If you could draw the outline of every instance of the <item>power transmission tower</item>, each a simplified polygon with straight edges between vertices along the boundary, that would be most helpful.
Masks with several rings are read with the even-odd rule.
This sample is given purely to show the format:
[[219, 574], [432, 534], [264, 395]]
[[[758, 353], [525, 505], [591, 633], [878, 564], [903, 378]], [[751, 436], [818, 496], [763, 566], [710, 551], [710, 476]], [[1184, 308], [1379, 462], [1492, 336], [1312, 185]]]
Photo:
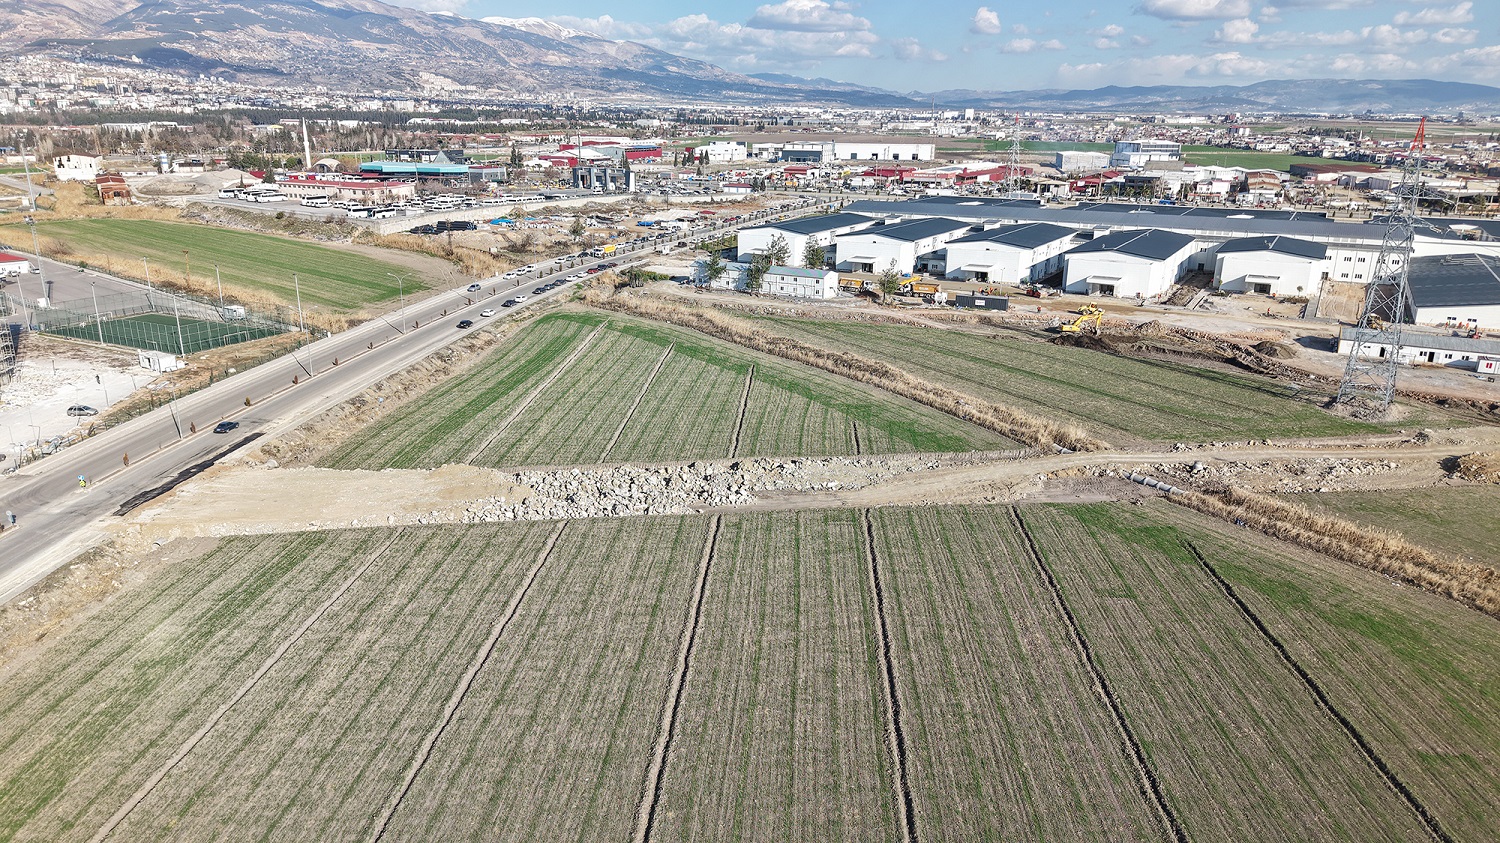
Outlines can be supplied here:
[[1399, 186], [1395, 190], [1397, 202], [1387, 218], [1381, 249], [1369, 280], [1363, 310], [1353, 330], [1351, 347], [1335, 401], [1357, 416], [1378, 418], [1389, 409], [1395, 390], [1401, 341], [1401, 322], [1405, 318], [1410, 298], [1408, 279], [1414, 244], [1418, 201], [1422, 193], [1421, 180], [1422, 157], [1425, 146], [1425, 121], [1424, 117], [1408, 150]]
[[1009, 160], [1005, 182], [1006, 198], [1017, 198], [1020, 190], [1020, 164], [1022, 148], [1020, 134], [1020, 118], [1018, 113], [1014, 120], [1013, 139], [1009, 152]]

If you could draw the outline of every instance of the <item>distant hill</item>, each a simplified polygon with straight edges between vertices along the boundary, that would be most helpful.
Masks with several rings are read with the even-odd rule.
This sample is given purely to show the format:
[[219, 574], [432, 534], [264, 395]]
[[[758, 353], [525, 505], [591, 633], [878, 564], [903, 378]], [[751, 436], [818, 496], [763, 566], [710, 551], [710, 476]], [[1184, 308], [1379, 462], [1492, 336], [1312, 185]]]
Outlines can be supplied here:
[[595, 98], [756, 103], [820, 103], [917, 109], [930, 106], [1049, 110], [1350, 112], [1449, 113], [1460, 111], [1500, 113], [1500, 87], [1426, 80], [1274, 80], [1242, 86], [1107, 87], [1091, 90], [897, 92], [858, 84], [772, 73], [749, 76], [630, 41], [614, 41], [537, 18], [470, 19], [451, 14], [431, 14], [373, 0], [32, 0], [0, 4], [0, 48], [8, 52], [37, 51], [104, 61], [127, 61], [190, 75], [209, 74], [272, 85], [319, 84], [344, 90], [461, 95], [469, 91], [508, 91], [518, 98], [537, 99], [572, 93]]

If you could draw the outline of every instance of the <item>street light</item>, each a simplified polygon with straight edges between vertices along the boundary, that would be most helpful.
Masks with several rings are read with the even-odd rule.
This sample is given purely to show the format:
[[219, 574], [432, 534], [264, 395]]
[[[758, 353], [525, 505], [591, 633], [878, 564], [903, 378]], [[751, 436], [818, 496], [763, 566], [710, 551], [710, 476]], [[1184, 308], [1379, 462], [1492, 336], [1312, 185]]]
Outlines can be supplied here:
[[91, 291], [91, 295], [96, 321], [96, 327], [98, 331], [101, 346], [105, 344], [102, 329], [102, 323], [100, 318], [100, 314], [97, 302], [96, 282], [90, 281]]
[[387, 275], [398, 281], [398, 293], [400, 297], [400, 315], [404, 324], [404, 279], [411, 273], [404, 273], [398, 276], [396, 273], [386, 272]]

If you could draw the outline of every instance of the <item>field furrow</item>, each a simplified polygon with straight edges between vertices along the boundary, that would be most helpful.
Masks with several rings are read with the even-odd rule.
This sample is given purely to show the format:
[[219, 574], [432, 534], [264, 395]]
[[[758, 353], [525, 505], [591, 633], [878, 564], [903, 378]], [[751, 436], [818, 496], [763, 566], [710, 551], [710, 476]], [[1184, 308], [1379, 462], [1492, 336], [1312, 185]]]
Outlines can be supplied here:
[[[1458, 609], [1442, 598], [1392, 586], [1384, 577], [1327, 559], [1295, 560], [1270, 550], [1249, 551], [1215, 525], [1211, 530], [1195, 530], [1195, 544], [1371, 747], [1454, 840], [1476, 843], [1493, 839], [1500, 817], [1500, 728], [1500, 623], [1476, 612]], [[1179, 518], [1175, 511], [1158, 516]]]
[[280, 839], [357, 841], [368, 836], [370, 816], [387, 802], [404, 774], [414, 747], [429, 730], [490, 624], [511, 596], [553, 525], [534, 524], [462, 529], [412, 529], [403, 532], [360, 581], [137, 808], [110, 839], [127, 840]]
[[725, 518], [689, 673], [678, 714], [677, 731], [667, 763], [651, 839], [655, 841], [784, 840], [888, 841], [899, 837], [883, 731], [884, 718], [870, 599], [858, 514], [846, 511]]
[[167, 761], [372, 550], [389, 540], [389, 531], [360, 531], [224, 540], [217, 550], [198, 560], [176, 564], [146, 586], [113, 603], [51, 649], [46, 660], [22, 667], [0, 685], [0, 839], [49, 841], [88, 838]]
[[1162, 833], [1113, 725], [1047, 591], [1027, 557], [1014, 526], [1002, 508], [876, 509], [872, 515], [878, 556], [881, 561], [896, 680], [900, 695], [917, 829], [922, 840], [1151, 840]]
[[707, 533], [708, 518], [652, 518], [623, 522], [607, 521], [571, 523], [554, 549], [555, 563], [544, 568], [387, 827], [386, 840], [565, 840], [628, 839], [634, 827], [635, 814]]
[[1309, 840], [1415, 840], [1427, 837], [1423, 826], [1337, 723], [1322, 710], [1307, 688], [1199, 565], [1173, 528], [1156, 526], [1116, 507], [1025, 507], [1020, 512], [1157, 776], [1164, 795], [1190, 839], [1238, 839], [1250, 828], [1264, 838]]

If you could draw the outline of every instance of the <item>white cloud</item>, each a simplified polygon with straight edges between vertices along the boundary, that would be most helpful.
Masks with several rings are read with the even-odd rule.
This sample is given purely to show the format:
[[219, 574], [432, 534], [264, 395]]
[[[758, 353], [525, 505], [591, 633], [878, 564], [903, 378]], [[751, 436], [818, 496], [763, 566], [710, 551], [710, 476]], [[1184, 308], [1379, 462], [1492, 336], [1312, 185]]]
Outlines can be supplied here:
[[1428, 25], [1447, 26], [1472, 22], [1474, 18], [1472, 11], [1473, 2], [1462, 2], [1452, 7], [1439, 7], [1425, 8], [1415, 13], [1401, 12], [1395, 15], [1393, 22], [1399, 26], [1419, 26]]
[[871, 23], [866, 19], [852, 14], [844, 8], [837, 8], [824, 0], [786, 0], [777, 4], [760, 6], [747, 22], [747, 26], [760, 29], [802, 32], [843, 32], [852, 30], [863, 31], [871, 29]]
[[923, 47], [917, 38], [903, 38], [893, 39], [890, 43], [893, 55], [899, 60], [908, 61], [923, 61], [942, 62], [948, 59], [947, 54]]
[[1258, 14], [1259, 20], [1263, 23], [1275, 23], [1280, 22], [1280, 11], [1277, 7], [1270, 5], [1266, 5], [1261, 7]]
[[1000, 52], [1014, 54], [1022, 54], [1035, 52], [1043, 50], [1058, 51], [1066, 49], [1060, 41], [1053, 39], [1041, 42], [1031, 38], [1017, 38], [1009, 41], [1000, 47]]
[[1125, 30], [1123, 27], [1115, 24], [1109, 24], [1107, 26], [1089, 31], [1091, 34], [1107, 38], [1114, 38], [1124, 34]]
[[1460, 28], [1445, 28], [1433, 33], [1433, 41], [1442, 44], [1473, 44], [1478, 34], [1477, 30]]
[[972, 19], [970, 31], [979, 34], [993, 35], [1000, 34], [1002, 29], [997, 12], [983, 6], [978, 8]]
[[1146, 36], [1137, 34], [1138, 35], [1132, 35], [1129, 40], [1132, 46], [1137, 47], [1145, 47], [1150, 45], [1153, 43], [1152, 39]]
[[1369, 6], [1374, 4], [1375, 0], [1280, 0], [1283, 6], [1288, 7], [1306, 8], [1328, 10], [1343, 10]]
[[1254, 43], [1260, 27], [1257, 23], [1247, 18], [1239, 18], [1227, 21], [1213, 34], [1212, 40], [1218, 43], [1247, 44]]
[[1120, 45], [1117, 40], [1102, 37], [1094, 40], [1093, 45], [1095, 49], [1100, 50], [1118, 49]]
[[834, 33], [772, 30], [735, 23], [722, 23], [701, 13], [682, 17], [654, 27], [652, 34], [635, 40], [666, 51], [743, 68], [773, 66], [777, 63], [807, 66], [829, 58], [872, 58], [881, 39], [872, 32], [859, 30]]
[[1145, 0], [1137, 10], [1145, 14], [1164, 19], [1178, 20], [1228, 19], [1249, 17], [1251, 6], [1249, 0]]
[[1269, 78], [1282, 68], [1279, 62], [1249, 57], [1233, 51], [1215, 54], [1173, 54], [1131, 58], [1109, 63], [1061, 64], [1056, 75], [1061, 85], [1082, 86], [1106, 84], [1181, 84], [1184, 79], [1199, 81], [1220, 80], [1243, 82], [1253, 78]]

